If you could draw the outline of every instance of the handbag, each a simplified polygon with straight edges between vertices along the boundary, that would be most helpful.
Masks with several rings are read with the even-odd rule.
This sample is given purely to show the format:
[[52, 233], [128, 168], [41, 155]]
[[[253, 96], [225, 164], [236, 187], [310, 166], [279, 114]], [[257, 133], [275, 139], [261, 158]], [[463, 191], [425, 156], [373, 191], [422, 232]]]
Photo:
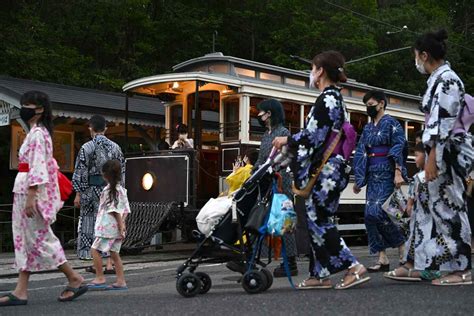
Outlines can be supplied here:
[[73, 191], [73, 187], [72, 183], [63, 173], [58, 170], [57, 169], [58, 183], [60, 194], [61, 201], [67, 201]]
[[382, 209], [386, 212], [389, 217], [396, 225], [400, 225], [402, 220], [403, 215], [405, 211], [407, 203], [407, 200], [404, 194], [400, 188], [394, 190], [394, 192], [387, 199], [382, 206]]
[[271, 203], [265, 199], [258, 201], [256, 205], [251, 209], [249, 217], [245, 226], [246, 230], [252, 233], [260, 233], [260, 230], [264, 225], [269, 212]]

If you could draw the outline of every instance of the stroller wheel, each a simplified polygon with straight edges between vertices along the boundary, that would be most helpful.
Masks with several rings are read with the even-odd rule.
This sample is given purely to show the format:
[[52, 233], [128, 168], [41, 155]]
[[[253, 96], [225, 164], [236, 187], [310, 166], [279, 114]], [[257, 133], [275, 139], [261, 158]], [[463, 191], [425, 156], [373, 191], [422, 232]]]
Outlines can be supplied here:
[[272, 285], [273, 283], [273, 276], [271, 272], [265, 268], [262, 268], [261, 271], [266, 276], [267, 280], [267, 285], [264, 291], [268, 290]]
[[195, 274], [191, 273], [187, 273], [182, 275], [178, 278], [176, 285], [176, 288], [179, 294], [180, 294], [184, 297], [192, 297], [198, 294], [201, 290], [202, 284], [200, 278]]
[[210, 290], [212, 285], [212, 281], [210, 277], [207, 273], [201, 272], [196, 272], [195, 275], [199, 278], [201, 282], [201, 286], [199, 291], [198, 294], [205, 294]]
[[245, 291], [250, 294], [255, 294], [260, 293], [266, 290], [267, 288], [268, 283], [267, 278], [264, 272], [255, 270], [251, 270], [251, 271], [245, 273], [242, 280], [242, 285]]

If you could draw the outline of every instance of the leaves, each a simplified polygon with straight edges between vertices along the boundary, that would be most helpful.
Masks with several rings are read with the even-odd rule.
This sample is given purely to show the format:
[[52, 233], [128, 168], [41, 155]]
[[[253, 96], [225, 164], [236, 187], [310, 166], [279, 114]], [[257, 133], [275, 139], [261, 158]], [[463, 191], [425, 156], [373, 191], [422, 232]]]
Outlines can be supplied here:
[[[309, 67], [290, 58], [292, 54], [311, 58], [318, 52], [329, 49], [339, 50], [349, 60], [392, 49], [413, 45], [419, 33], [444, 27], [449, 31], [449, 54], [448, 59], [470, 89], [474, 86], [474, 24], [469, 13], [474, 10], [472, 1], [462, 0], [379, 1], [363, 0], [336, 1], [286, 0], [249, 0], [245, 1], [219, 0], [200, 1], [196, 0], [97, 0], [37, 1], [29, 0], [17, 1], [5, 0], [0, 13], [0, 68], [4, 74], [17, 77], [55, 82], [86, 87], [120, 91], [123, 83], [139, 77], [169, 72], [172, 65], [211, 52], [213, 31], [218, 31], [216, 49], [224, 54], [297, 69], [305, 69]], [[408, 50], [347, 65], [349, 76], [359, 81], [389, 89], [418, 94], [425, 89], [425, 79], [415, 71], [413, 54]], [[389, 25], [399, 26], [408, 25], [408, 31], [398, 32]], [[333, 2], [350, 10], [340, 9], [327, 2]], [[385, 23], [378, 23], [372, 19], [377, 19]], [[387, 36], [387, 30], [394, 33]]]

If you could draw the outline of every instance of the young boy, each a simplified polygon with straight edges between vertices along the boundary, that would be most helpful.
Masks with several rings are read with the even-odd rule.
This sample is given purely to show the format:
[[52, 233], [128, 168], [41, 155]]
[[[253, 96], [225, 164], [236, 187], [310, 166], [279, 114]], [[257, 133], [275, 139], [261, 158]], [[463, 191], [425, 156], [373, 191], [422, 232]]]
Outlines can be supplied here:
[[398, 268], [384, 274], [384, 277], [395, 280], [410, 281], [432, 280], [440, 277], [440, 273], [436, 271], [425, 270], [421, 271], [415, 269], [416, 261], [421, 259], [417, 257], [416, 247], [423, 245], [423, 241], [430, 238], [429, 233], [423, 231], [424, 215], [429, 213], [428, 204], [428, 187], [425, 178], [424, 163], [425, 165], [425, 151], [422, 143], [415, 144], [415, 162], [417, 167], [420, 171], [414, 176], [408, 192], [408, 200], [406, 212], [410, 215], [410, 225], [409, 236], [406, 244], [405, 259], [406, 263]]

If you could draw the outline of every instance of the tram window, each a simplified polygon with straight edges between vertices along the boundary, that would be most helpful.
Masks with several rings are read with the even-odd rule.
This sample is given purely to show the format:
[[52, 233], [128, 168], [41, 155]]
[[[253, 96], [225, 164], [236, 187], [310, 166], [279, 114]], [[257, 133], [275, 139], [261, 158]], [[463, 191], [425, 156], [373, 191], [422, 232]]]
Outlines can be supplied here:
[[285, 84], [293, 85], [298, 86], [304, 87], [306, 86], [306, 82], [304, 80], [300, 80], [292, 78], [285, 77]]
[[229, 68], [228, 64], [224, 63], [225, 64], [213, 64], [208, 67], [210, 73], [229, 73]]
[[239, 98], [230, 98], [223, 100], [224, 119], [223, 126], [223, 130], [224, 140], [238, 140], [239, 138], [240, 125], [239, 114]]
[[421, 123], [413, 122], [408, 122], [407, 131], [408, 136], [407, 139], [409, 147], [409, 155], [414, 155], [414, 149], [416, 136], [417, 132], [421, 131], [422, 129], [422, 125]]
[[235, 70], [238, 76], [249, 77], [255, 78], [256, 74], [255, 70], [248, 69], [239, 67], [235, 67]]
[[281, 76], [269, 73], [261, 72], [260, 71], [259, 78], [262, 80], [273, 81], [281, 83]]
[[[199, 122], [201, 130], [201, 139], [202, 145], [209, 146], [218, 146], [219, 140], [219, 109], [220, 95], [219, 91], [204, 91], [199, 93], [199, 100], [200, 118]], [[188, 94], [188, 108], [192, 110], [192, 117], [195, 123], [197, 122], [194, 107], [194, 93]], [[193, 138], [195, 131], [195, 126], [193, 126]]]
[[368, 123], [368, 119], [367, 115], [362, 113], [356, 112], [352, 112], [350, 115], [350, 123], [353, 125], [357, 132], [358, 137], [359, 139], [363, 131], [364, 126]]
[[300, 104], [293, 103], [289, 102], [282, 102], [283, 107], [285, 115], [285, 127], [289, 130], [291, 134], [294, 134], [300, 131], [300, 112], [301, 108]]
[[179, 105], [175, 105], [171, 107], [171, 119], [170, 117], [171, 125], [170, 138], [173, 143], [178, 137], [175, 126], [176, 127], [179, 123], [182, 123], [183, 115], [183, 107], [180, 103]]
[[249, 136], [250, 140], [259, 141], [260, 141], [265, 131], [265, 128], [260, 126], [257, 119], [259, 111], [257, 108], [257, 106], [260, 102], [264, 100], [263, 98], [254, 97], [250, 97], [250, 113], [249, 132]]

